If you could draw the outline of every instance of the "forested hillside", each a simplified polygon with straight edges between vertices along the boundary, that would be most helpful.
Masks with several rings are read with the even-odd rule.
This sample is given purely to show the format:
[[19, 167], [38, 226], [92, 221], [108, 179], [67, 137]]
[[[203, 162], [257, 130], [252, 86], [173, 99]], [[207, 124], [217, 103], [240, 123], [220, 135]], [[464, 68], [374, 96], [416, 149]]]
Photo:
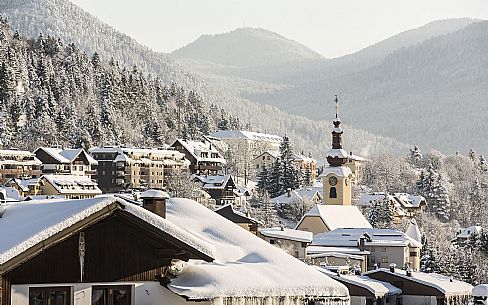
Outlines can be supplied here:
[[157, 77], [143, 73], [137, 66], [130, 68], [121, 67], [114, 59], [107, 62], [100, 59], [98, 53], [89, 56], [72, 43], [67, 45], [63, 44], [59, 38], [41, 35], [36, 39], [30, 41], [11, 31], [5, 20], [0, 19], [0, 115], [0, 133], [3, 146], [13, 146], [28, 149], [34, 149], [41, 145], [61, 145], [67, 147], [88, 147], [108, 144], [133, 145], [142, 147], [151, 146], [160, 146], [173, 140], [177, 137], [196, 138], [215, 130], [222, 119], [231, 127], [239, 127], [238, 120], [226, 114], [215, 106], [208, 106], [194, 91], [187, 91], [176, 84], [167, 86]]
[[[485, 96], [488, 92], [488, 85], [485, 80], [488, 72], [486, 60], [488, 22], [464, 18], [443, 20], [430, 23], [422, 27], [401, 33], [355, 53], [335, 59], [310, 59], [299, 62], [293, 61], [265, 67], [241, 66], [235, 63], [226, 67], [221, 63], [208, 63], [209, 58], [197, 58], [202, 48], [202, 41], [196, 46], [192, 43], [183, 49], [190, 59], [182, 59], [179, 52], [174, 52], [180, 62], [195, 70], [216, 86], [233, 90], [242, 97], [264, 104], [275, 106], [289, 113], [298, 114], [314, 119], [323, 118], [324, 97], [334, 91], [342, 97], [341, 110], [342, 116], [355, 127], [396, 139], [403, 142], [416, 143], [428, 149], [436, 149], [450, 154], [462, 147], [485, 151], [488, 147], [483, 135], [488, 131]], [[232, 40], [232, 32], [218, 36], [220, 45], [227, 34], [228, 40]], [[240, 46], [236, 45], [227, 52], [238, 52]], [[206, 38], [207, 49], [212, 49], [211, 40]], [[466, 121], [471, 123], [463, 129], [457, 128]], [[280, 57], [281, 53], [277, 50], [274, 57]], [[282, 40], [283, 49], [289, 49]], [[471, 134], [466, 137], [466, 130]]]
[[[90, 57], [97, 51], [102, 61], [109, 62], [112, 57], [121, 68], [137, 66], [140, 71], [155, 74], [168, 87], [173, 82], [184, 88], [186, 92], [193, 91], [198, 93], [207, 107], [214, 104], [234, 117], [239, 117], [243, 125], [250, 125], [254, 131], [273, 133], [281, 135], [286, 133], [294, 143], [297, 151], [311, 152], [316, 158], [324, 160], [325, 153], [330, 145], [330, 123], [329, 118], [333, 118], [333, 108], [331, 104], [323, 103], [321, 120], [304, 118], [301, 114], [289, 114], [269, 105], [261, 105], [243, 97], [237, 93], [241, 88], [251, 87], [249, 83], [230, 80], [226, 78], [218, 81], [223, 85], [215, 86], [200, 75], [189, 73], [187, 69], [176, 63], [164, 54], [153, 51], [139, 44], [133, 39], [117, 31], [66, 0], [6, 0], [0, 2], [0, 11], [7, 19], [14, 30], [18, 30], [20, 34], [30, 38], [37, 38], [41, 31], [45, 38], [49, 35], [60, 38], [65, 46], [73, 42]], [[345, 125], [347, 149], [359, 152], [389, 152], [396, 153], [409, 147], [401, 142], [350, 127]], [[337, 91], [333, 90], [323, 97], [324, 100], [329, 99]], [[267, 85], [259, 90], [268, 90]], [[345, 123], [352, 122], [344, 118]]]

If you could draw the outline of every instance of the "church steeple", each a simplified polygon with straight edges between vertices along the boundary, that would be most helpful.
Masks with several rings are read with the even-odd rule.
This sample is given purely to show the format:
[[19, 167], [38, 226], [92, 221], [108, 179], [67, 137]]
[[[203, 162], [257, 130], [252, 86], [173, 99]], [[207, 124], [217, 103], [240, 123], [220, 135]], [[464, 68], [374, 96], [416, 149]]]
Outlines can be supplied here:
[[340, 126], [341, 122], [338, 113], [339, 106], [338, 105], [338, 98], [335, 94], [336, 111], [336, 115], [333, 121], [334, 128], [332, 130], [332, 148], [327, 154], [327, 161], [332, 167], [336, 167], [344, 165], [347, 161], [348, 154], [342, 148], [342, 137], [343, 131]]

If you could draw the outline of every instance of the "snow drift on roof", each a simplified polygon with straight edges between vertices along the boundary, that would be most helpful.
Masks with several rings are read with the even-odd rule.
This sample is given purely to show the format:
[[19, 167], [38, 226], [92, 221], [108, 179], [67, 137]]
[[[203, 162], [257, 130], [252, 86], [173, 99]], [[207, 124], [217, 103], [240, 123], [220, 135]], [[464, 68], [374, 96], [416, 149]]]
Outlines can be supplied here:
[[282, 296], [325, 296], [344, 297], [348, 296], [347, 288], [291, 256], [231, 222], [193, 201], [186, 199], [170, 199], [167, 205], [167, 219], [212, 244], [216, 249], [215, 261], [211, 263], [193, 262], [184, 268], [182, 273], [168, 285], [171, 290], [192, 299], [213, 299], [217, 297], [235, 297], [240, 296], [259, 297]]
[[353, 175], [352, 171], [348, 168], [350, 167], [343, 166], [337, 167], [332, 167], [328, 166], [330, 167], [325, 167], [320, 176], [321, 177], [327, 176], [330, 174], [334, 174], [339, 177], [348, 177]]
[[472, 291], [472, 295], [475, 296], [488, 296], [488, 284], [481, 284], [476, 286], [475, 286]]
[[384, 297], [386, 295], [398, 295], [402, 293], [402, 290], [396, 287], [389, 283], [373, 279], [366, 276], [346, 275], [341, 275], [339, 276], [336, 274], [323, 268], [317, 267], [320, 272], [322, 272], [336, 280], [341, 281], [367, 289], [369, 291], [378, 298]]
[[420, 283], [427, 286], [432, 287], [438, 290], [447, 296], [452, 295], [471, 295], [472, 290], [473, 286], [465, 282], [446, 276], [435, 273], [430, 273], [416, 272], [412, 271], [412, 276], [407, 276], [405, 270], [395, 269], [395, 273], [391, 273], [388, 269], [381, 268], [379, 269], [373, 270], [363, 273], [363, 275], [367, 275], [372, 274], [378, 272], [383, 272], [393, 274], [397, 276], [402, 278]]
[[287, 228], [275, 227], [270, 228], [260, 228], [259, 231], [263, 236], [278, 238], [285, 239], [302, 242], [311, 242], [313, 238], [312, 232], [297, 230]]
[[79, 200], [53, 199], [15, 203], [8, 206], [4, 215], [0, 220], [0, 265], [6, 262], [35, 245], [58, 233], [115, 202], [123, 205], [126, 211], [158, 228], [168, 234], [178, 239], [210, 257], [214, 256], [215, 248], [209, 243], [188, 232], [165, 219], [136, 205], [122, 199], [111, 196], [103, 196], [95, 198]]
[[[338, 228], [372, 228], [371, 224], [367, 220], [361, 212], [356, 206], [328, 205], [320, 204], [316, 204], [313, 208], [304, 215], [304, 217], [315, 216], [319, 216], [324, 222], [330, 231], [334, 230]], [[300, 224], [303, 219], [299, 222]]]
[[412, 218], [410, 221], [410, 222], [405, 233], [416, 241], [421, 242], [422, 239], [421, 234], [416, 221]]

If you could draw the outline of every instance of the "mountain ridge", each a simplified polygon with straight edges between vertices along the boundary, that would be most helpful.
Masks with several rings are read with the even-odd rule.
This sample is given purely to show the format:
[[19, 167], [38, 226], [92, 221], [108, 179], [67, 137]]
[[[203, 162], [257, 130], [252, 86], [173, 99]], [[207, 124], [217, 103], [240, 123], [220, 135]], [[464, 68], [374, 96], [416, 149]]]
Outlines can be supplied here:
[[[226, 33], [201, 35], [198, 39], [170, 53], [173, 58], [185, 58], [196, 59], [223, 65], [242, 67], [249, 66], [263, 66], [284, 63], [291, 61], [320, 60], [326, 59], [322, 55], [295, 41], [289, 39], [279, 34], [265, 29], [245, 27], [236, 29]], [[282, 56], [274, 56], [278, 53]], [[251, 57], [252, 53], [256, 55]]]

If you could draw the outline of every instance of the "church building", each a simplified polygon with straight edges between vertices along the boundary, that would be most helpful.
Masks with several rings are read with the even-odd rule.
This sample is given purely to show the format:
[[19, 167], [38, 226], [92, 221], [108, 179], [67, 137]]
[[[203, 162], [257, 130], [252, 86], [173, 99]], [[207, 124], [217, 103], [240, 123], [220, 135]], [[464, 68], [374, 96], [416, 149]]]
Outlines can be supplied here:
[[323, 204], [317, 204], [309, 211], [304, 215], [297, 225], [295, 229], [307, 231], [317, 234], [332, 231], [339, 228], [370, 228], [372, 227], [356, 205], [351, 205], [352, 190], [352, 186], [354, 175], [351, 170], [347, 165], [349, 156], [346, 151], [342, 149], [342, 137], [343, 131], [340, 126], [341, 122], [338, 116], [338, 100], [336, 95], [336, 115], [333, 121], [334, 127], [332, 131], [332, 148], [327, 153], [327, 159], [329, 166], [325, 167], [321, 175], [323, 183]]
[[332, 148], [327, 153], [327, 161], [330, 165], [324, 169], [320, 176], [323, 182], [323, 198], [324, 204], [331, 205], [339, 205], [350, 206], [351, 204], [352, 188], [351, 188], [354, 176], [350, 168], [346, 165], [349, 156], [342, 146], [342, 137], [343, 131], [341, 127], [340, 128], [341, 121], [338, 116], [338, 100], [336, 95], [335, 101], [336, 103], [336, 116], [333, 122], [334, 127], [332, 131]]

